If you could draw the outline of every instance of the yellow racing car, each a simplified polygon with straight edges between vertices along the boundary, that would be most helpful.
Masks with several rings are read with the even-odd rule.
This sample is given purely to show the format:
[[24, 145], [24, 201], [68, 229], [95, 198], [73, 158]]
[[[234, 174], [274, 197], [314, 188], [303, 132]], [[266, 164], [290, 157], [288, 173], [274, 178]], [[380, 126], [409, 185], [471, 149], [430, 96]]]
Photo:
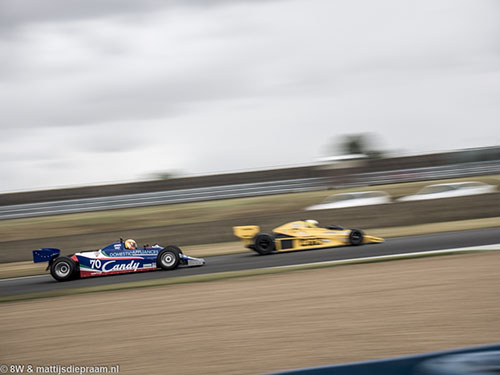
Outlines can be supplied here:
[[384, 239], [377, 237], [364, 234], [361, 230], [355, 229], [347, 229], [337, 226], [319, 227], [317, 220], [305, 220], [303, 221], [296, 221], [285, 224], [274, 229], [271, 234], [260, 233], [260, 226], [237, 226], [233, 227], [234, 234], [243, 241], [246, 247], [253, 250], [262, 255], [270, 254], [274, 252], [278, 252], [300, 250], [306, 250], [351, 245], [355, 246], [370, 243], [383, 243]]

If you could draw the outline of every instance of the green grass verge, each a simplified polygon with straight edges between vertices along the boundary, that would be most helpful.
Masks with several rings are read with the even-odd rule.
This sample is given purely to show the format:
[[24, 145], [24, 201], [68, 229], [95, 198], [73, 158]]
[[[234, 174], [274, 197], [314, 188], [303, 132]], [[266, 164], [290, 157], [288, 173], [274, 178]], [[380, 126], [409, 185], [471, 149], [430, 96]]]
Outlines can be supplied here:
[[276, 274], [290, 272], [353, 265], [383, 262], [401, 260], [449, 255], [464, 254], [480, 251], [471, 249], [463, 251], [460, 250], [447, 252], [404, 254], [397, 256], [347, 260], [343, 261], [324, 262], [291, 266], [224, 272], [200, 275], [185, 276], [114, 284], [91, 287], [74, 288], [36, 293], [13, 295], [12, 296], [0, 297], [0, 303], [64, 296], [101, 292], [123, 290], [140, 288], [206, 282], [216, 281], [237, 278]]

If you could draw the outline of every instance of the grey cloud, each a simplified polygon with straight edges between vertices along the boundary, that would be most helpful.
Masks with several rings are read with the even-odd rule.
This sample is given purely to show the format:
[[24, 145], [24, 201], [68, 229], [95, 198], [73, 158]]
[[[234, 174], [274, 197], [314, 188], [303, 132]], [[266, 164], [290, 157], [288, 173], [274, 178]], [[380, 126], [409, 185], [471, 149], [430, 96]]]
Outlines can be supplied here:
[[[113, 124], [106, 126], [89, 126], [84, 133], [71, 139], [72, 149], [79, 152], [96, 154], [111, 153], [126, 153], [146, 149], [151, 138], [142, 126], [142, 132], [136, 130], [141, 128], [140, 124], [134, 125], [132, 120], [132, 124], [122, 125]], [[75, 131], [73, 133], [78, 134]]]
[[[128, 15], [132, 14], [138, 16], [144, 13], [152, 12], [167, 8], [209, 8], [233, 2], [232, 0], [104, 0], [75, 0], [71, 1], [65, 0], [3, 0], [0, 3], [0, 30], [8, 31], [21, 26], [33, 23], [56, 22], [62, 22], [111, 17], [118, 17], [122, 15]], [[268, 1], [270, 0], [238, 0], [238, 2], [245, 2]]]
[[[13, 31], [0, 39], [1, 159], [16, 160], [28, 169], [39, 151], [45, 163], [37, 172], [42, 181], [45, 175], [90, 182], [113, 179], [127, 173], [131, 163], [137, 176], [167, 167], [197, 173], [262, 167], [312, 161], [338, 133], [377, 131], [387, 147], [420, 151], [466, 145], [467, 131], [473, 125], [483, 137], [471, 139], [471, 147], [492, 141], [498, 125], [500, 89], [497, 2], [477, 0], [405, 3], [396, 0], [373, 2], [366, 0], [335, 2], [327, 0], [295, 1], [113, 1], [65, 2], [39, 1], [5, 0], [2, 4], [3, 29]], [[23, 185], [19, 170], [4, 165], [2, 169], [10, 187]], [[58, 157], [78, 169], [78, 175], [58, 173]], [[275, 139], [285, 135], [287, 141], [268, 149], [260, 147], [262, 139]], [[57, 149], [54, 158], [42, 156], [45, 149]]]

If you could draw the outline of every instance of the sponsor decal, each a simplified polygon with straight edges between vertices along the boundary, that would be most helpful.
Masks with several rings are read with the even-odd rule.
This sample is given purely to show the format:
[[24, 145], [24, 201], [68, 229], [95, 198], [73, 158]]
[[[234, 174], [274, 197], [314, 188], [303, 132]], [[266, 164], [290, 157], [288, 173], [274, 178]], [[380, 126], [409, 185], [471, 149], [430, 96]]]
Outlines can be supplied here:
[[89, 263], [92, 269], [101, 270], [102, 272], [125, 271], [131, 271], [136, 272], [140, 265], [140, 262], [132, 260], [127, 263], [117, 263], [117, 260], [102, 261], [98, 259], [91, 259]]
[[132, 261], [128, 263], [116, 264], [116, 260], [112, 260], [104, 263], [102, 267], [102, 271], [104, 272], [121, 271], [127, 270], [132, 271], [133, 269], [134, 273], [139, 268], [140, 264], [139, 262]]
[[299, 241], [300, 246], [310, 246], [321, 245], [322, 243], [323, 242], [319, 239], [303, 239]]
[[114, 252], [110, 252], [109, 254], [105, 254], [111, 257], [128, 257], [132, 256], [151, 255], [157, 255], [158, 251], [157, 249], [139, 249], [137, 250], [133, 250]]

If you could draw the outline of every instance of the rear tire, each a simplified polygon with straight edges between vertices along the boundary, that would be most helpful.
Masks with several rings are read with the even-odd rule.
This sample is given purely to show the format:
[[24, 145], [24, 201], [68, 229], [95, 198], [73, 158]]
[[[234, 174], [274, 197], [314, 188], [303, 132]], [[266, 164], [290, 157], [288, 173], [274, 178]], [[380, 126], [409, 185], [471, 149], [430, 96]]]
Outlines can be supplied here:
[[53, 261], [50, 267], [50, 272], [53, 278], [58, 281], [67, 281], [75, 278], [77, 267], [76, 262], [72, 259], [68, 257], [59, 257]]
[[254, 240], [254, 247], [257, 252], [262, 255], [267, 255], [271, 253], [275, 250], [275, 244], [274, 239], [271, 235], [263, 233], [258, 233], [260, 234], [257, 234]]
[[178, 247], [174, 246], [167, 246], [158, 254], [157, 261], [157, 267], [166, 270], [172, 270], [176, 268], [179, 264], [181, 251]]
[[352, 229], [349, 235], [349, 240], [351, 245], [356, 246], [363, 244], [363, 242], [364, 236], [362, 231], [357, 229]]

